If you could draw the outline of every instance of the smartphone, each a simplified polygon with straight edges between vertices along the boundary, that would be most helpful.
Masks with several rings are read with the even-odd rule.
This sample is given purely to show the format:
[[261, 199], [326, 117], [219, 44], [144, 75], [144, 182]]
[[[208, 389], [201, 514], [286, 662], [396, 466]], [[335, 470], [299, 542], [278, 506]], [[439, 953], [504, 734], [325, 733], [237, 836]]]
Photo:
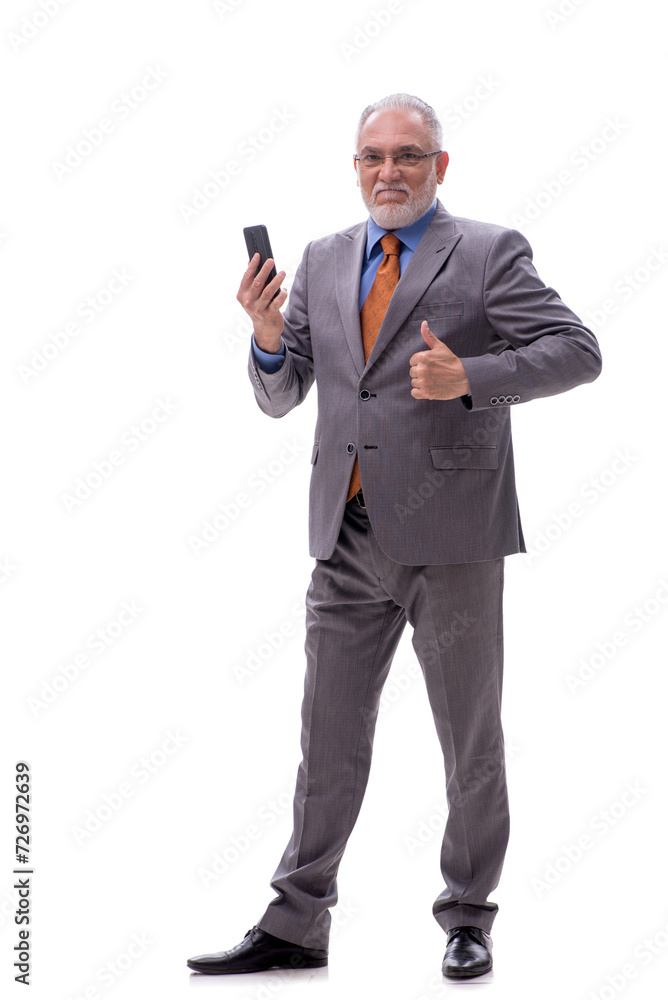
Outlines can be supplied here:
[[[266, 226], [262, 225], [246, 227], [243, 229], [249, 260], [259, 251], [260, 257], [258, 269], [260, 269], [268, 258], [273, 258], [271, 247]], [[276, 276], [277, 272], [274, 264], [271, 270], [264, 287]], [[279, 294], [278, 290], [272, 298], [272, 301]]]

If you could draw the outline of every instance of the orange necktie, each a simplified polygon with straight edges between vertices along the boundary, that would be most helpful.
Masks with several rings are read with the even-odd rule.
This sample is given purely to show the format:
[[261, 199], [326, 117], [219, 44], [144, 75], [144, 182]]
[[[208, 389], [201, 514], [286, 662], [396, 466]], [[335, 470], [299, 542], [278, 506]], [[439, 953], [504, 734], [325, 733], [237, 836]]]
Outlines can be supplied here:
[[[374, 281], [360, 312], [360, 318], [365, 362], [368, 360], [388, 307], [391, 298], [400, 276], [400, 267], [399, 256], [401, 241], [392, 233], [388, 233], [380, 239], [385, 256], [378, 268]], [[354, 462], [347, 500], [351, 499], [361, 488], [357, 455]]]

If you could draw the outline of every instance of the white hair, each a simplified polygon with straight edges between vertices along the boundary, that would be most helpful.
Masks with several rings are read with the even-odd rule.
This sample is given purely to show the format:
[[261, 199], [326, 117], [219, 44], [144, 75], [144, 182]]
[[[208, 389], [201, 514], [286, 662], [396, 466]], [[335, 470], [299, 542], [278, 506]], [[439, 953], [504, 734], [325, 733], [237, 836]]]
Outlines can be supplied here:
[[376, 102], [367, 106], [362, 113], [358, 123], [355, 135], [355, 151], [358, 147], [360, 133], [365, 122], [373, 113], [388, 110], [396, 110], [419, 113], [428, 131], [430, 138], [436, 149], [440, 149], [442, 144], [442, 126], [433, 108], [419, 98], [405, 93], [396, 93], [383, 98]]

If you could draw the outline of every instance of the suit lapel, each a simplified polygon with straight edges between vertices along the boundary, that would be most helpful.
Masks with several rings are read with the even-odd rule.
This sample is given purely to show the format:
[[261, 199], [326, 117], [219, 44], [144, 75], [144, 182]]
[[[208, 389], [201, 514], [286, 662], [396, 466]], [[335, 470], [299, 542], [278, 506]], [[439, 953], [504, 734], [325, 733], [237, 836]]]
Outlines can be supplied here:
[[365, 364], [359, 313], [359, 289], [362, 264], [367, 235], [367, 223], [361, 223], [349, 230], [337, 234], [335, 246], [335, 269], [336, 297], [346, 338], [358, 375], [362, 374]]
[[439, 201], [433, 218], [404, 271], [393, 295], [366, 366], [366, 371], [376, 362], [391, 340], [398, 331], [410, 312], [419, 302], [426, 290], [457, 244], [462, 234], [456, 231], [454, 219], [443, 207]]
[[365, 366], [359, 312], [359, 288], [363, 258], [367, 235], [367, 223], [361, 223], [336, 235], [334, 272], [336, 288], [336, 297], [344, 331], [355, 367], [360, 377], [377, 361], [410, 312], [418, 303], [435, 276], [442, 267], [461, 237], [461, 233], [456, 231], [454, 220], [439, 201], [433, 219], [406, 267], [392, 298], [368, 361]]

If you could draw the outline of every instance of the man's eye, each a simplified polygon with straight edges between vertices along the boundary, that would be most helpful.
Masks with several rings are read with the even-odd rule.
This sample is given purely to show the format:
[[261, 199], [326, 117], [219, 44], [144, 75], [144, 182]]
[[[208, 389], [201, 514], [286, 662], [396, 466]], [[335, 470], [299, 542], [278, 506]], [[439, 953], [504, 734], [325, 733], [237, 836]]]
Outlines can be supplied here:
[[419, 158], [418, 154], [412, 153], [406, 153], [401, 155], [400, 162], [407, 163], [412, 163], [416, 162]]
[[367, 154], [362, 158], [364, 162], [370, 165], [377, 164], [381, 159], [380, 155], [374, 154]]

